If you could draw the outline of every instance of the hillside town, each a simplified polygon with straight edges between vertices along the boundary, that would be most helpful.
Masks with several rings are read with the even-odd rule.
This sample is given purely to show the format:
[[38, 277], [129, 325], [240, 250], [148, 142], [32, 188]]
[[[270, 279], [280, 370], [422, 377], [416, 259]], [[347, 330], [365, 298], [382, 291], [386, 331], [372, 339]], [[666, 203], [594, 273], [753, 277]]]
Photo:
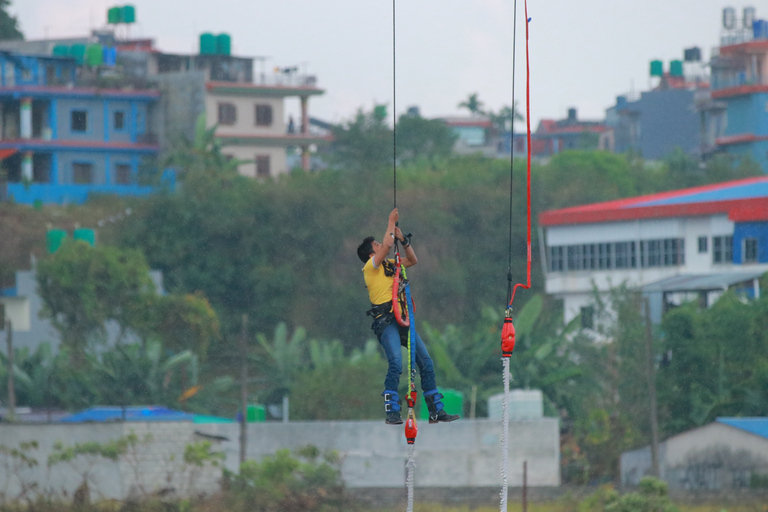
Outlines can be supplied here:
[[[0, 31], [0, 509], [104, 510], [109, 499], [136, 510], [174, 507], [187, 510], [396, 510], [414, 495], [451, 511], [457, 502], [480, 508], [501, 499], [539, 501], [551, 510], [676, 510], [699, 503], [742, 512], [764, 506], [768, 484], [768, 63], [768, 13], [722, 6], [720, 40], [680, 49], [680, 58], [665, 62], [648, 55], [648, 88], [607, 97], [604, 118], [582, 119], [575, 104], [558, 119], [527, 119], [518, 100], [497, 110], [483, 108], [481, 89], [455, 101], [462, 114], [422, 117], [420, 105], [361, 107], [340, 123], [312, 114], [324, 96], [323, 73], [233, 52], [238, 34], [201, 32], [187, 54], [163, 50], [161, 33], [135, 39], [127, 28], [149, 14], [131, 5], [109, 7], [96, 27], [76, 37], [26, 39], [7, 0], [0, 7], [11, 26]], [[413, 326], [402, 322], [397, 341], [411, 360], [396, 359], [376, 326], [378, 315], [367, 271], [393, 254], [408, 299], [395, 287], [385, 313], [403, 306]], [[440, 382], [439, 391], [422, 381], [416, 401], [416, 367]], [[419, 422], [419, 441], [404, 437], [401, 420]], [[397, 360], [398, 389], [381, 388], [381, 377], [391, 378]]]

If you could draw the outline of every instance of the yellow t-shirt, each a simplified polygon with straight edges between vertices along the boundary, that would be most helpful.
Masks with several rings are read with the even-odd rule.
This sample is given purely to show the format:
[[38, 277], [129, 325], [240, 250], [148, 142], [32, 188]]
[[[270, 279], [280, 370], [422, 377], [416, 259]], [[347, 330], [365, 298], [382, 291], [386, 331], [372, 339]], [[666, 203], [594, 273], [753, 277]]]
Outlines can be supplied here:
[[[382, 304], [392, 300], [392, 290], [394, 282], [394, 278], [385, 276], [384, 264], [380, 264], [377, 268], [373, 264], [373, 256], [366, 263], [363, 269], [363, 273], [371, 304], [376, 305]], [[389, 260], [394, 266], [394, 260]]]

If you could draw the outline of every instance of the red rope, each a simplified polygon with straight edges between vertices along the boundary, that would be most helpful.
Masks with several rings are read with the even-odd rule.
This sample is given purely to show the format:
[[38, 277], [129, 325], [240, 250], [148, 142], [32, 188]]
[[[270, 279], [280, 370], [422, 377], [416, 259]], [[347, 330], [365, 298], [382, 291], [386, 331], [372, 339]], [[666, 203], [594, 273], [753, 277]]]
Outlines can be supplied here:
[[525, 0], [526, 40], [526, 114], [527, 136], [527, 280], [526, 284], [518, 283], [513, 288], [508, 308], [511, 308], [517, 288], [521, 287], [529, 290], [531, 286], [531, 182], [531, 160], [532, 152], [531, 143], [532, 137], [531, 132], [530, 109], [530, 68], [529, 45], [529, 24], [530, 20], [528, 16], [527, 5], [527, 0]]

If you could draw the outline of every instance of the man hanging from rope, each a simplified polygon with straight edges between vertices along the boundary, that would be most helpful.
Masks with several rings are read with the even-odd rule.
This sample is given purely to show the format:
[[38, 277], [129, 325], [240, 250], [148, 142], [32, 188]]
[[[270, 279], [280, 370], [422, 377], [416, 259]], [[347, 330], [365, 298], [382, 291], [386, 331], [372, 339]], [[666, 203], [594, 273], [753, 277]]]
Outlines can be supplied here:
[[[402, 359], [401, 346], [407, 346], [408, 327], [401, 327], [396, 320], [392, 308], [392, 292], [395, 271], [394, 260], [386, 258], [397, 238], [405, 250], [405, 258], [401, 261], [405, 268], [415, 265], [418, 261], [410, 242], [397, 225], [399, 214], [396, 208], [389, 215], [387, 229], [381, 243], [377, 242], [372, 236], [366, 237], [356, 250], [360, 259], [364, 264], [363, 273], [372, 308], [367, 314], [374, 317], [372, 328], [385, 352], [388, 362], [388, 369], [385, 380], [384, 401], [385, 399], [386, 424], [402, 424], [398, 391], [400, 376], [402, 372]], [[442, 396], [438, 391], [435, 380], [434, 365], [420, 336], [416, 334], [410, 339], [421, 378], [422, 388], [429, 412], [429, 423], [448, 422], [456, 420], [461, 416], [447, 414], [443, 409]]]

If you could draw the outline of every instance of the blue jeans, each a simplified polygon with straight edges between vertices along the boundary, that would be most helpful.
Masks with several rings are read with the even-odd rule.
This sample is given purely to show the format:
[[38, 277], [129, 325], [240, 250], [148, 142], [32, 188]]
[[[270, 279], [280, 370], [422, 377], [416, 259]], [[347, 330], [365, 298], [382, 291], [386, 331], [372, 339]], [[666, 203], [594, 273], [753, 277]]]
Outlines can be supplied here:
[[[386, 327], [379, 340], [386, 354], [389, 366], [385, 380], [385, 390], [398, 391], [400, 377], [403, 367], [403, 359], [398, 323], [393, 323]], [[435, 379], [434, 364], [420, 336], [416, 333], [415, 337], [411, 337], [411, 345], [415, 353], [416, 363], [420, 374], [422, 391], [426, 393], [437, 388]]]

